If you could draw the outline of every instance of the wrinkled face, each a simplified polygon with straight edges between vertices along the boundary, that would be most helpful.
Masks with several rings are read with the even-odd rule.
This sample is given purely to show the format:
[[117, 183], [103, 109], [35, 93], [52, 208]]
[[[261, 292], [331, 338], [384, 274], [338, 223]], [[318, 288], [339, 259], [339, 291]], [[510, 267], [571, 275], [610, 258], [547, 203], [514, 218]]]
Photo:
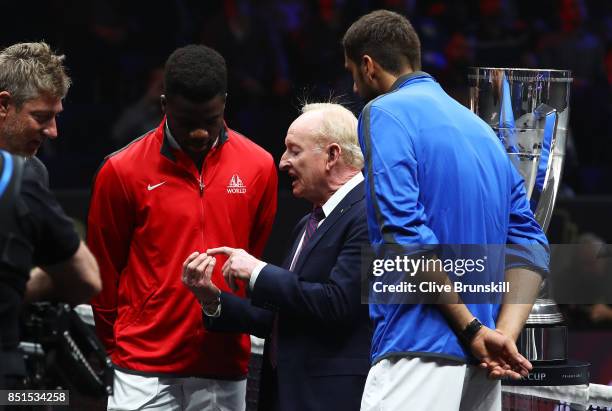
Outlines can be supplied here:
[[162, 100], [162, 107], [166, 114], [169, 128], [173, 136], [184, 151], [195, 153], [201, 153], [209, 150], [212, 145], [218, 137], [223, 126], [223, 121], [225, 105], [225, 96], [219, 95], [209, 100], [201, 103], [193, 102], [181, 96], [174, 96], [170, 97], [166, 100]]
[[292, 192], [295, 197], [305, 199], [314, 204], [322, 204], [325, 198], [327, 153], [325, 149], [318, 146], [312, 137], [313, 131], [318, 113], [307, 112], [294, 121], [288, 131], [285, 140], [286, 149], [281, 158], [279, 165], [280, 170], [287, 172], [292, 181]]
[[369, 101], [378, 96], [379, 94], [368, 82], [364, 72], [364, 68], [362, 64], [359, 65], [352, 60], [345, 54], [345, 69], [351, 73], [354, 82], [353, 87], [353, 92], [357, 94], [362, 98], [367, 101]]
[[0, 147], [12, 153], [27, 157], [34, 156], [44, 141], [49, 138], [53, 139], [57, 137], [56, 117], [63, 109], [61, 99], [45, 95], [24, 102], [19, 109], [13, 102], [7, 92], [1, 92], [5, 95], [0, 104]]

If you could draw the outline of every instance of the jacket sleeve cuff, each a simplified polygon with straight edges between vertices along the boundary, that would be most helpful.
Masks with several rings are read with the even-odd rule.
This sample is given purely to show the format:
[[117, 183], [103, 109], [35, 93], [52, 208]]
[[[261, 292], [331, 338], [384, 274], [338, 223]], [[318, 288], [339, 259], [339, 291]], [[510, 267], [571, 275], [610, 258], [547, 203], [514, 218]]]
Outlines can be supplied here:
[[261, 262], [253, 269], [249, 282], [249, 289], [252, 291], [255, 285], [255, 283], [260, 273], [267, 264], [268, 263], [262, 262]]

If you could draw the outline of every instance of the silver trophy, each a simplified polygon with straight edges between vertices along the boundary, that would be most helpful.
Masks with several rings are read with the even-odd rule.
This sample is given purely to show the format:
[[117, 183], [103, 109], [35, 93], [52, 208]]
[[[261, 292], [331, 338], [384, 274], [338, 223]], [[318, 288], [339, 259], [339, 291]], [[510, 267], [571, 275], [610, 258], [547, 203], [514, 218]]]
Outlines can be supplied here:
[[[470, 109], [493, 128], [504, 145], [510, 158], [523, 177], [531, 207], [538, 222], [545, 232], [550, 222], [560, 181], [565, 152], [569, 111], [569, 98], [572, 79], [570, 71], [503, 68], [477, 68], [471, 68], [468, 78], [470, 85]], [[554, 301], [546, 297], [546, 287], [544, 284], [539, 297], [535, 303], [517, 343], [520, 351], [528, 360], [543, 363], [564, 363], [567, 359], [567, 329], [563, 322], [563, 317]]]

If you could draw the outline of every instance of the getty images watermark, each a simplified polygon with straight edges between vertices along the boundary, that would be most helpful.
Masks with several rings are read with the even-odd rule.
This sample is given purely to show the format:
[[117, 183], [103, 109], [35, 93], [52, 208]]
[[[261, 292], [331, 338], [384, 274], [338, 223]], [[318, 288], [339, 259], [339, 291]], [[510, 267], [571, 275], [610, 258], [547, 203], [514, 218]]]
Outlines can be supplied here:
[[571, 244], [485, 245], [480, 244], [426, 245], [383, 245], [375, 247], [364, 247], [362, 253], [361, 302], [385, 304], [444, 303], [460, 301], [466, 303], [531, 303], [534, 293], [531, 281], [525, 281], [529, 276], [538, 275], [543, 280], [538, 293], [554, 300], [560, 304], [601, 305], [612, 304], [612, 245], [585, 235], [578, 243]]
[[[451, 273], [456, 277], [461, 278], [465, 275], [482, 274], [487, 271], [486, 264], [488, 255], [476, 259], [468, 258], [452, 258], [442, 259], [435, 257], [413, 257], [405, 255], [391, 258], [377, 258], [372, 261], [372, 274], [375, 279], [372, 284], [372, 291], [376, 293], [432, 293], [436, 294], [443, 293], [506, 293], [510, 291], [510, 281], [490, 281], [486, 284], [465, 282], [457, 280], [445, 282], [444, 277], [438, 278], [438, 281], [430, 281], [426, 279], [436, 274]], [[404, 280], [397, 283], [388, 283], [382, 278], [386, 273], [401, 274], [406, 277], [414, 278], [419, 272], [425, 280], [414, 282]]]
[[393, 304], [438, 303], [450, 303], [455, 302], [491, 304], [501, 302], [507, 296], [512, 294], [515, 303], [528, 302], [533, 292], [522, 287], [521, 281], [506, 276], [506, 271], [514, 268], [529, 269], [540, 274], [547, 274], [549, 265], [549, 251], [547, 245], [535, 245], [521, 246], [469, 244], [455, 245], [385, 245], [364, 249], [362, 271], [362, 303]]

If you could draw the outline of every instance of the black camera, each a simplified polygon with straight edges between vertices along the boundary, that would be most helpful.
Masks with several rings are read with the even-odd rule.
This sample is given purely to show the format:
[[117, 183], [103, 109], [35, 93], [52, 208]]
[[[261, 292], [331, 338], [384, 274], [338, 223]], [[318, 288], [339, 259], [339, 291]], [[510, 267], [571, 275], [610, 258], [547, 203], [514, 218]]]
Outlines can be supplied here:
[[27, 305], [23, 312], [21, 324], [22, 336], [19, 348], [25, 359], [27, 375], [25, 383], [28, 389], [68, 389], [87, 397], [102, 398], [112, 394], [113, 366], [91, 325], [86, 324], [76, 311], [67, 304], [45, 302]]

